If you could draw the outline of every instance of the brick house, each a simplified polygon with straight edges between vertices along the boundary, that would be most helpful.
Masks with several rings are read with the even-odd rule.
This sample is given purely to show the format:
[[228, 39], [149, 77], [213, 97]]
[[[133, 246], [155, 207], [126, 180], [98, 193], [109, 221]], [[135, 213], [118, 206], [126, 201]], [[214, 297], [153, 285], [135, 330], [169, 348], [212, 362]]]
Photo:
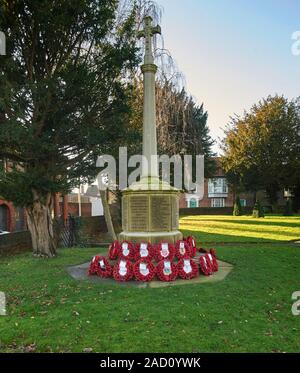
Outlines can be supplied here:
[[[224, 171], [221, 166], [220, 161], [217, 157], [216, 160], [216, 173], [213, 177], [205, 179], [204, 184], [204, 194], [201, 200], [197, 194], [198, 193], [182, 193], [179, 204], [181, 208], [209, 207], [214, 208], [233, 207], [235, 199], [235, 196], [226, 179]], [[255, 196], [253, 192], [243, 192], [239, 194], [242, 207], [252, 207], [255, 202]], [[264, 191], [259, 191], [257, 194], [257, 198], [261, 201], [264, 206], [268, 207], [269, 205], [266, 195]], [[285, 202], [284, 195], [284, 191], [281, 191], [278, 196], [278, 206], [284, 206]]]
[[15, 207], [12, 203], [0, 198], [0, 230], [12, 232], [16, 231], [20, 231], [26, 229], [26, 222], [25, 213], [24, 209], [19, 207]]

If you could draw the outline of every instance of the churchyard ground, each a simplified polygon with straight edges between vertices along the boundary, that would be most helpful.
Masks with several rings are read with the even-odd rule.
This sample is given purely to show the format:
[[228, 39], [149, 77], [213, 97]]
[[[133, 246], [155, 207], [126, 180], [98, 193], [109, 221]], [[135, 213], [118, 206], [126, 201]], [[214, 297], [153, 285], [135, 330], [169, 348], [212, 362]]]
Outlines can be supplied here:
[[0, 316], [0, 352], [80, 352], [84, 351], [103, 352], [300, 352], [300, 317], [292, 314], [292, 294], [300, 289], [300, 245], [294, 242], [300, 238], [300, 216], [285, 217], [279, 216], [268, 216], [262, 220], [248, 217], [214, 216], [187, 216], [181, 218], [181, 229], [185, 235], [192, 233], [203, 247], [215, 247], [219, 258], [234, 265], [233, 271], [221, 282], [159, 288], [139, 288], [115, 284], [73, 280], [66, 271], [67, 266], [89, 261], [94, 254], [107, 251], [93, 248], [60, 249], [58, 258], [46, 260], [33, 258], [30, 253], [0, 258], [0, 291], [5, 292], [7, 299], [7, 316]]

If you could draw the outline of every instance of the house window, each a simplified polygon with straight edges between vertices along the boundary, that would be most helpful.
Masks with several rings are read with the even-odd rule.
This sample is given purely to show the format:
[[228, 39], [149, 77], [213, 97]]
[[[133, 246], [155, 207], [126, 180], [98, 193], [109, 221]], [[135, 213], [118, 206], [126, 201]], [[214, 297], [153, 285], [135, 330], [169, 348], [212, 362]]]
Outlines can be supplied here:
[[212, 179], [209, 179], [208, 184], [208, 190], [209, 194], [223, 194], [228, 193], [228, 189], [227, 180], [224, 178], [216, 178]]
[[246, 199], [240, 199], [240, 202], [242, 207], [246, 207], [247, 203], [246, 204]]
[[193, 198], [191, 200], [190, 198], [189, 205], [190, 208], [194, 208], [198, 207], [197, 204], [197, 200]]
[[225, 198], [212, 198], [211, 203], [211, 207], [225, 207]]

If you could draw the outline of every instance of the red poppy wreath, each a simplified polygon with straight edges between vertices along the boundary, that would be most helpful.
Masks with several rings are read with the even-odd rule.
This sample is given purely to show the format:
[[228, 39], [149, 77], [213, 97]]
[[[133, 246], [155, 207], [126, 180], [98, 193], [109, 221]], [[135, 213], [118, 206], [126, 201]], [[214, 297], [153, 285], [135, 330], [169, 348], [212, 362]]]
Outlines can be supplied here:
[[120, 258], [129, 260], [134, 259], [135, 255], [135, 250], [134, 246], [131, 242], [125, 241], [123, 241], [120, 248], [119, 255]]
[[[208, 257], [208, 258], [210, 262], [211, 267], [213, 272], [217, 272], [218, 270], [218, 263], [215, 255], [212, 254], [211, 251], [205, 255]], [[213, 250], [212, 248], [211, 250]]]
[[199, 271], [197, 263], [193, 260], [189, 258], [184, 258], [180, 259], [177, 265], [178, 269], [178, 273], [181, 278], [184, 279], [191, 279], [196, 277], [199, 275]]
[[108, 255], [110, 260], [116, 260], [118, 258], [121, 246], [121, 243], [119, 241], [115, 241], [111, 243], [109, 247], [109, 251]]
[[152, 262], [148, 259], [144, 259], [142, 258], [137, 261], [133, 266], [133, 272], [136, 279], [136, 280], [146, 282], [151, 281], [154, 277], [156, 273], [156, 269]]
[[190, 257], [194, 257], [196, 254], [197, 249], [196, 248], [196, 242], [193, 236], [188, 236], [185, 240], [187, 243], [189, 247], [190, 255]]
[[174, 245], [166, 242], [162, 242], [158, 244], [155, 250], [155, 255], [157, 262], [167, 259], [171, 261], [172, 261], [175, 255], [175, 249]]
[[133, 276], [133, 268], [132, 263], [128, 260], [123, 259], [119, 259], [117, 263], [114, 265], [113, 270], [113, 276], [116, 281], [122, 282], [129, 281]]
[[185, 258], [189, 258], [190, 256], [190, 247], [186, 240], [179, 240], [176, 242], [175, 249], [175, 253], [177, 258], [180, 259]]
[[199, 258], [199, 262], [200, 268], [204, 275], [208, 276], [212, 274], [213, 272], [209, 258], [208, 259], [207, 254], [203, 255], [202, 254]]
[[157, 264], [156, 269], [156, 273], [158, 277], [161, 281], [172, 281], [176, 279], [178, 275], [178, 269], [176, 264], [167, 259], [163, 260], [162, 260]]
[[143, 259], [147, 259], [151, 260], [153, 258], [154, 252], [152, 245], [149, 243], [143, 242], [141, 243], [137, 243], [135, 247], [135, 260]]
[[97, 268], [99, 259], [101, 256], [99, 255], [97, 255], [93, 257], [89, 267], [88, 272], [89, 275], [93, 275], [97, 274]]
[[112, 271], [112, 267], [107, 258], [103, 256], [95, 256], [92, 261], [92, 262], [90, 266], [89, 274], [95, 274], [102, 278], [107, 278], [111, 276]]

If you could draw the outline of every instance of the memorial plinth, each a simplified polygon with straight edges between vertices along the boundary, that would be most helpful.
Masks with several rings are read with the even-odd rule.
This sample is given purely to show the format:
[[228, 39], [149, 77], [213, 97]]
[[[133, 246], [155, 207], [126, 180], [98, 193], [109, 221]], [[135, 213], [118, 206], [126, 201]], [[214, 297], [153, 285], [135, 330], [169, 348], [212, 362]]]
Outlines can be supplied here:
[[144, 97], [143, 102], [143, 151], [142, 176], [140, 181], [132, 184], [126, 189], [122, 191], [122, 225], [123, 231], [119, 236], [120, 240], [125, 240], [137, 243], [148, 241], [155, 244], [164, 241], [173, 243], [182, 238], [182, 234], [178, 231], [179, 219], [179, 190], [172, 187], [159, 179], [157, 159], [155, 159], [157, 152], [156, 125], [155, 86], [155, 75], [158, 67], [154, 64], [154, 59], [152, 51], [152, 36], [161, 32], [159, 26], [152, 26], [152, 21], [151, 17], [144, 17], [145, 28], [137, 34], [145, 39], [145, 49], [144, 64], [142, 65]]
[[[140, 189], [141, 183], [132, 184], [129, 188], [123, 191], [122, 198], [122, 225], [123, 231], [120, 235], [120, 239], [138, 243], [143, 242], [150, 242], [154, 244], [164, 241], [174, 243], [178, 240], [182, 239], [182, 233], [178, 230], [179, 224], [179, 191], [165, 183], [159, 181], [155, 184], [151, 184], [151, 189]], [[156, 187], [158, 189], [152, 189]]]

